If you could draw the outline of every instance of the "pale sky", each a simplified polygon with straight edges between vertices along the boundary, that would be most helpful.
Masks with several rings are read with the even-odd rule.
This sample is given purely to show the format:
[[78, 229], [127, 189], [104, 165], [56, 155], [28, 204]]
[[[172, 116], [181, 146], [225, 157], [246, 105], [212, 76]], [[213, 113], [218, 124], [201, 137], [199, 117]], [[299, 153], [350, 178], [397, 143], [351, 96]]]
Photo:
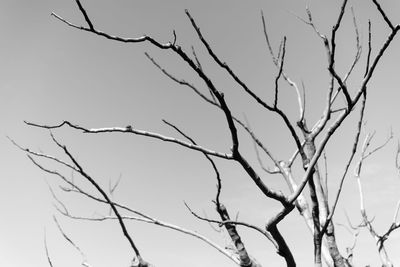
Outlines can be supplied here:
[[[207, 92], [200, 80], [172, 53], [158, 50], [147, 44], [121, 44], [68, 27], [49, 15], [54, 12], [77, 24], [85, 23], [74, 0], [2, 0], [0, 4], [0, 160], [3, 164], [0, 170], [0, 211], [0, 267], [47, 266], [43, 239], [46, 231], [49, 251], [55, 267], [80, 266], [81, 256], [62, 236], [51, 218], [55, 214], [66, 233], [85, 253], [90, 264], [95, 267], [128, 266], [133, 255], [116, 222], [81, 222], [62, 217], [53, 206], [54, 201], [46, 183], [50, 184], [72, 214], [84, 216], [107, 215], [108, 209], [80, 196], [62, 193], [57, 187], [61, 181], [38, 170], [5, 136], [11, 137], [21, 145], [66, 159], [53, 143], [47, 131], [28, 127], [23, 120], [54, 125], [65, 119], [89, 128], [132, 125], [136, 128], [174, 136], [178, 135], [162, 123], [162, 118], [173, 122], [207, 148], [222, 152], [230, 152], [230, 136], [223, 114], [207, 104], [186, 88], [175, 84], [151, 64], [143, 52], [148, 52], [163, 66], [179, 78], [184, 78]], [[199, 41], [184, 12], [188, 8], [214, 50], [263, 99], [270, 100], [273, 94], [276, 71], [271, 61], [262, 31], [260, 11], [264, 12], [271, 41], [276, 50], [283, 35], [287, 36], [286, 72], [298, 83], [304, 82], [307, 92], [307, 117], [310, 125], [321, 116], [328, 81], [326, 55], [322, 44], [311, 28], [299, 21], [295, 15], [306, 18], [305, 6], [309, 6], [316, 24], [322, 33], [329, 35], [340, 7], [340, 1], [295, 1], [291, 0], [245, 1], [232, 0], [206, 1], [127, 1], [86, 0], [84, 4], [96, 28], [114, 35], [133, 37], [147, 33], [161, 42], [171, 41], [175, 29], [178, 43], [188, 52], [194, 46], [206, 71], [224, 95], [234, 114], [242, 118], [245, 113], [253, 128], [278, 159], [289, 159], [295, 147], [287, 130], [276, 116], [262, 109], [214, 64]], [[197, 221], [185, 208], [184, 201], [201, 214], [217, 219], [213, 204], [216, 180], [210, 165], [200, 153], [140, 136], [115, 134], [88, 135], [66, 128], [54, 132], [55, 136], [67, 145], [87, 171], [106, 188], [121, 175], [122, 180], [114, 195], [115, 200], [163, 220], [202, 233], [223, 246], [227, 236], [217, 233], [206, 223]], [[365, 127], [361, 137], [376, 130], [375, 145], [382, 144], [392, 128], [395, 140], [364, 163], [363, 178], [367, 210], [381, 233], [390, 225], [395, 206], [399, 198], [400, 180], [394, 165], [397, 140], [400, 136], [398, 75], [400, 68], [400, 39], [398, 35], [378, 66], [369, 86]], [[144, 258], [157, 266], [235, 266], [228, 259], [200, 241], [173, 231], [136, 222], [128, 222], [129, 230]], [[239, 212], [239, 218], [263, 227], [266, 221], [280, 207], [273, 201], [265, 198], [237, 164], [217, 159], [223, 180], [221, 200], [229, 209], [232, 217]], [[367, 20], [372, 20], [373, 57], [389, 32], [371, 1], [351, 0], [338, 35], [337, 68], [341, 74], [346, 71], [355, 54], [355, 41], [350, 6], [354, 7], [364, 48], [360, 64], [349, 84], [352, 89], [360, 84], [366, 56]], [[333, 137], [327, 150], [331, 197], [336, 189], [355, 135], [357, 110]], [[312, 262], [312, 238], [300, 216], [295, 210], [280, 226], [299, 266], [310, 266]], [[275, 252], [271, 243], [255, 232], [239, 228], [248, 251], [265, 266], [284, 266], [284, 261]], [[357, 186], [350, 170], [334, 223], [346, 223], [344, 216], [345, 209], [354, 223], [360, 222]], [[374, 241], [364, 230], [360, 235], [354, 257], [357, 266], [378, 266], [379, 260]], [[296, 96], [290, 87], [281, 82], [280, 104], [294, 123], [297, 118]], [[394, 232], [387, 243], [388, 252], [396, 266], [400, 264], [400, 234]], [[380, 0], [382, 6], [395, 24], [400, 23], [400, 2], [396, 0]], [[243, 135], [242, 152], [260, 172], [251, 142]], [[340, 226], [336, 226], [338, 243], [342, 252], [352, 241], [351, 235]], [[263, 174], [264, 181], [273, 188], [287, 192], [281, 177]], [[41, 162], [54, 170], [57, 165]], [[70, 172], [60, 168], [67, 177]]]

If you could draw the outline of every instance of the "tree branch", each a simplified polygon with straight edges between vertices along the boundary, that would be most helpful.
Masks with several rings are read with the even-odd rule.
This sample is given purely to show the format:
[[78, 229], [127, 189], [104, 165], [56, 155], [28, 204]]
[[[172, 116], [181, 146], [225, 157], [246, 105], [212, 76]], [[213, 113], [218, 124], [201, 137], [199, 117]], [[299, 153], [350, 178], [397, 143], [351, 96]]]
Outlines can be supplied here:
[[117, 127], [99, 128], [95, 128], [89, 129], [72, 123], [68, 121], [64, 121], [57, 125], [43, 125], [30, 122], [24, 122], [28, 125], [46, 129], [53, 129], [60, 128], [65, 125], [77, 130], [81, 130], [84, 133], [90, 133], [94, 134], [101, 133], [112, 133], [114, 132], [127, 133], [144, 136], [160, 140], [177, 144], [190, 149], [198, 151], [218, 157], [228, 159], [232, 159], [232, 155], [218, 152], [196, 145], [182, 141], [181, 140], [155, 133], [142, 130], [138, 130], [133, 128], [129, 125], [126, 127]]

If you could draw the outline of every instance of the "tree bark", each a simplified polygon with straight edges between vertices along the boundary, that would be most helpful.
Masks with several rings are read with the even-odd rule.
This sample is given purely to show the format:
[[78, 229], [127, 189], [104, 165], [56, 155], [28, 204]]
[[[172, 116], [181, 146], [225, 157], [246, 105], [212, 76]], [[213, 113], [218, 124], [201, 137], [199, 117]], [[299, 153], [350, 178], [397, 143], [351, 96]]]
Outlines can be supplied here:
[[277, 253], [285, 259], [287, 267], [295, 267], [296, 265], [295, 261], [291, 252], [284, 239], [280, 233], [276, 225], [274, 224], [269, 226], [267, 230], [269, 231], [274, 239], [277, 243], [279, 247]]
[[[224, 225], [235, 247], [240, 260], [240, 266], [243, 267], [261, 267], [261, 265], [250, 257], [243, 243], [239, 234], [236, 229], [236, 227], [234, 224], [226, 223]], [[222, 221], [229, 221], [230, 217], [226, 208], [224, 205], [218, 202], [216, 205], [217, 212], [218, 212], [220, 216]]]
[[[314, 240], [315, 256], [320, 258], [321, 254], [321, 247], [322, 240], [315, 240], [320, 238], [320, 226], [325, 224], [327, 218], [329, 213], [329, 209], [328, 205], [327, 194], [324, 190], [319, 169], [316, 163], [311, 181], [310, 182], [310, 193], [313, 207], [312, 208], [312, 212], [314, 224], [314, 230], [317, 230], [318, 233], [314, 232]], [[334, 267], [346, 267], [347, 265], [345, 260], [340, 253], [336, 242], [333, 222], [331, 220], [328, 225], [325, 239], [327, 243], [328, 249], [334, 263]], [[315, 153], [315, 144], [314, 140], [311, 140], [306, 137], [306, 143], [304, 147], [304, 151], [308, 160], [304, 164], [306, 167], [308, 163], [311, 160]], [[319, 264], [320, 259], [315, 258], [315, 264]], [[318, 214], [316, 210], [313, 209], [318, 209]], [[316, 215], [319, 218], [315, 218]], [[319, 225], [315, 225], [317, 222]]]

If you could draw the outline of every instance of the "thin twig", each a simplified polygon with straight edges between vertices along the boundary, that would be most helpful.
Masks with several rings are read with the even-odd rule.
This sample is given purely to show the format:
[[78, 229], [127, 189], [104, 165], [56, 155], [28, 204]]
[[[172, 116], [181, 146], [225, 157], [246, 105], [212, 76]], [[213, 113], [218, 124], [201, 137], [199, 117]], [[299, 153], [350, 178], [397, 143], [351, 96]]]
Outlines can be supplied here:
[[55, 223], [56, 224], [58, 229], [65, 239], [79, 252], [82, 258], [82, 265], [85, 266], [89, 267], [91, 266], [87, 263], [86, 256], [83, 252], [72, 240], [65, 232], [62, 228], [57, 219], [54, 215], [53, 218], [53, 219]]
[[47, 261], [50, 267], [53, 267], [53, 264], [50, 257], [47, 244], [46, 231], [44, 234], [44, 244], [46, 255]]

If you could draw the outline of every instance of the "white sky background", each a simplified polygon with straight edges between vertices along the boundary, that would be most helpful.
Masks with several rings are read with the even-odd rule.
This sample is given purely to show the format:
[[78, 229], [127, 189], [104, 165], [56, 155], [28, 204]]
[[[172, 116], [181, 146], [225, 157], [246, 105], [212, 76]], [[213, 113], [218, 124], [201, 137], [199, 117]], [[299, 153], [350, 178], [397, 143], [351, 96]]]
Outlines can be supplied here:
[[[6, 139], [6, 134], [25, 146], [62, 157], [46, 131], [27, 127], [23, 120], [53, 124], [67, 120], [89, 127], [124, 126], [130, 124], [137, 128], [177, 136], [160, 121], [166, 119], [175, 123], [204, 146], [223, 152], [230, 152], [230, 136], [222, 113], [206, 104], [186, 88], [173, 83], [147, 60], [142, 52], [148, 51], [156, 60], [179, 78], [184, 78], [206, 91], [200, 80], [172, 53], [158, 50], [147, 44], [121, 44], [70, 28], [49, 16], [52, 11], [78, 24], [84, 22], [74, 0], [43, 1], [3, 0], [0, 4], [0, 135], [1, 186], [0, 191], [0, 266], [47, 266], [42, 238], [46, 228], [49, 250], [55, 266], [79, 266], [81, 257], [62, 237], [52, 220], [52, 215], [56, 214], [65, 231], [85, 252], [92, 266], [128, 266], [132, 253], [116, 222], [97, 223], [72, 221], [59, 215], [52, 205], [53, 200], [45, 181], [49, 182], [74, 215], [91, 216], [97, 213], [106, 214], [108, 209], [92, 203], [85, 198], [63, 194], [57, 189], [58, 179], [43, 173]], [[172, 31], [176, 30], [178, 43], [188, 52], [193, 44], [206, 71], [225, 94], [228, 103], [239, 117], [245, 113], [254, 129], [276, 156], [281, 159], [289, 158], [295, 146], [280, 119], [262, 109], [213, 63], [198, 40], [183, 10], [188, 8], [216, 53], [256, 92], [265, 99], [272, 99], [276, 70], [271, 62], [262, 31], [260, 9], [264, 11], [271, 40], [276, 50], [283, 35], [287, 36], [286, 72], [299, 84], [304, 80], [307, 90], [307, 117], [310, 126], [320, 116], [328, 83], [326, 56], [321, 41], [310, 28], [300, 22], [292, 13], [305, 17], [305, 5], [309, 6], [319, 30], [328, 35], [340, 9], [339, 1], [165, 1], [83, 1], [96, 28], [113, 34], [129, 37], [147, 33], [163, 43], [172, 40]], [[70, 149], [85, 168], [105, 187], [122, 175], [122, 181], [115, 194], [115, 199], [156, 217], [203, 233], [223, 245], [224, 238], [214, 232], [208, 225], [193, 218], [182, 204], [184, 200], [195, 210], [212, 218], [217, 218], [211, 201], [214, 197], [216, 181], [211, 167], [201, 154], [173, 145], [142, 137], [117, 134], [103, 135], [85, 135], [68, 128], [53, 132]], [[128, 222], [131, 235], [145, 258], [157, 266], [234, 266], [231, 262], [200, 241], [156, 226]], [[369, 87], [365, 133], [376, 130], [375, 145], [381, 144], [392, 128], [397, 140], [400, 132], [398, 113], [399, 88], [397, 81], [400, 65], [399, 36], [381, 60]], [[363, 172], [367, 208], [380, 232], [388, 228], [399, 193], [400, 183], [394, 167], [395, 141], [367, 161]], [[222, 199], [233, 217], [239, 211], [239, 218], [262, 226], [280, 205], [263, 197], [237, 164], [216, 160], [223, 177]], [[349, 85], [354, 89], [360, 82], [366, 57], [367, 19], [372, 19], [374, 56], [389, 31], [370, 1], [349, 1], [349, 7], [354, 6], [364, 46], [362, 61]], [[357, 110], [336, 134], [327, 149], [329, 174], [331, 190], [336, 188], [354, 137]], [[295, 210], [280, 226], [300, 267], [312, 264], [312, 237]], [[240, 228], [243, 240], [252, 254], [266, 266], [283, 266], [283, 261], [274, 251], [272, 245], [254, 232]], [[340, 73], [346, 72], [355, 52], [354, 32], [349, 8], [338, 36], [337, 67]], [[357, 189], [353, 178], [349, 175], [334, 222], [345, 223], [344, 209], [355, 224], [359, 220]], [[362, 232], [355, 254], [356, 265], [378, 266], [379, 262], [374, 242], [367, 232]], [[280, 104], [293, 122], [297, 119], [297, 104], [294, 92], [281, 81]], [[394, 23], [400, 23], [400, 2], [393, 0], [382, 0], [381, 4]], [[400, 234], [395, 232], [387, 243], [389, 255], [399, 265]], [[341, 251], [353, 240], [342, 227], [336, 226]], [[242, 152], [257, 166], [251, 142], [243, 135]], [[264, 175], [265, 182], [277, 189], [287, 190], [280, 178]]]

